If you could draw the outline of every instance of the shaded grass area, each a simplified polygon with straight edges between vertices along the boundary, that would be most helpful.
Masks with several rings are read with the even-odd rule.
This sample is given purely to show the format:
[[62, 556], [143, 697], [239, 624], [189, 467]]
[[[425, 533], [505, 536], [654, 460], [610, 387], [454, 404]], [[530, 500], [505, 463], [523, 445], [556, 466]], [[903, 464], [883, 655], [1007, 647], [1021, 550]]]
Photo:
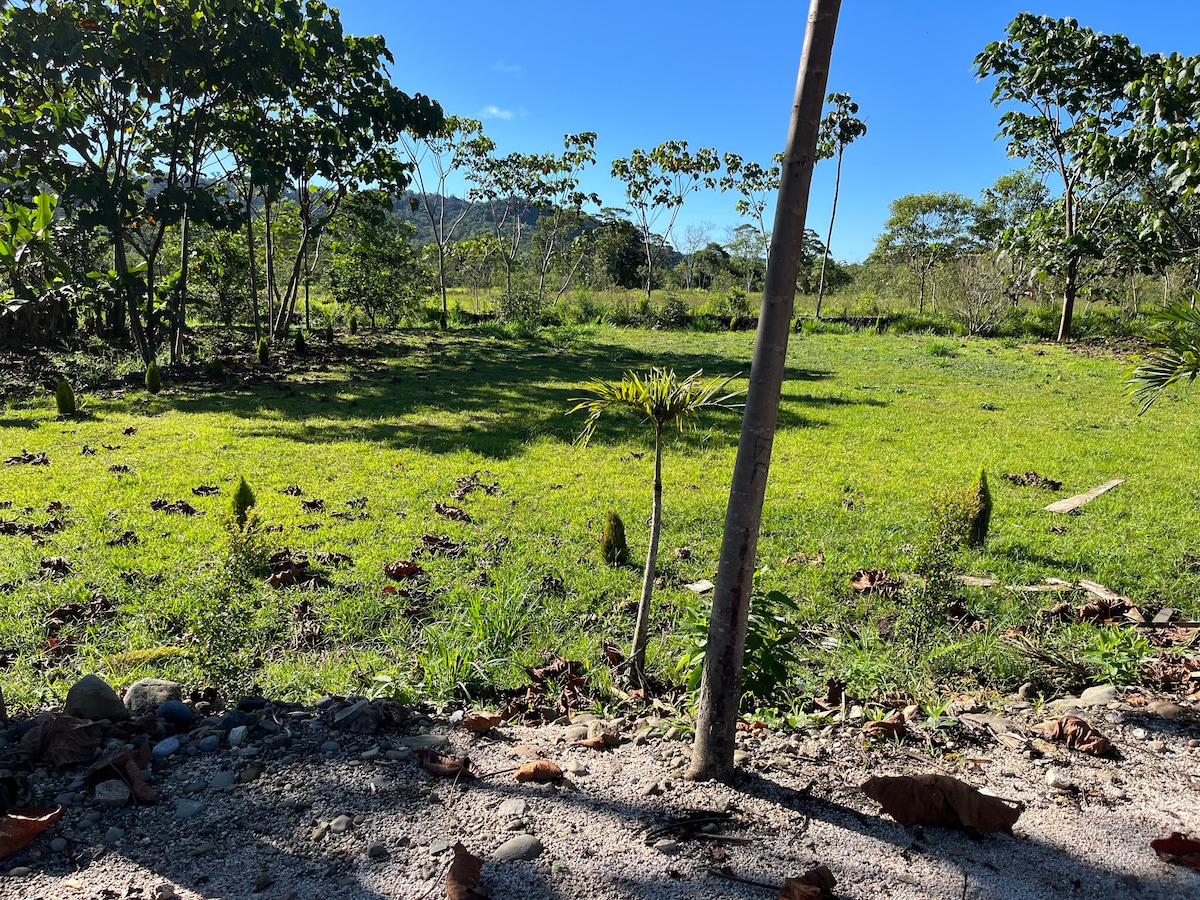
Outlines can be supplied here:
[[[0, 650], [8, 664], [1, 676], [10, 704], [60, 698], [76, 674], [102, 668], [117, 685], [151, 673], [306, 699], [326, 690], [478, 697], [524, 682], [523, 667], [554, 653], [585, 660], [601, 688], [607, 679], [601, 647], [629, 639], [639, 572], [604, 566], [597, 547], [606, 509], [623, 515], [635, 561], [644, 553], [652, 478], [652, 435], [632, 418], [606, 417], [589, 449], [573, 445], [580, 422], [563, 415], [584, 381], [657, 365], [724, 376], [748, 370], [753, 334], [639, 331], [603, 327], [550, 329], [524, 340], [487, 328], [448, 333], [405, 331], [361, 338], [272, 371], [243, 367], [224, 383], [169, 384], [161, 395], [80, 396], [86, 417], [58, 421], [49, 395], [7, 408], [0, 420], [0, 455], [45, 451], [52, 465], [0, 468], [0, 518], [36, 524], [58, 515], [72, 524], [39, 545], [28, 536], [0, 536]], [[859, 333], [793, 336], [760, 546], [761, 584], [798, 599], [807, 663], [781, 693], [813, 691], [830, 675], [846, 678], [857, 692], [1016, 685], [1037, 672], [1002, 634], [1025, 624], [1045, 597], [971, 590], [966, 605], [985, 625], [973, 632], [943, 621], [933, 642], [914, 653], [894, 632], [907, 600], [854, 594], [849, 579], [858, 568], [909, 571], [937, 488], [970, 480], [981, 463], [992, 473], [996, 506], [988, 548], [956, 558], [958, 569], [1012, 583], [1090, 577], [1141, 602], [1196, 610], [1197, 575], [1180, 561], [1198, 548], [1195, 399], [1171, 396], [1142, 419], [1120, 398], [1122, 359], [1047, 346]], [[713, 414], [693, 433], [670, 435], [665, 451], [665, 516], [651, 664], [671, 678], [683, 645], [676, 628], [701, 603], [682, 585], [714, 574], [739, 426], [735, 415]], [[1068, 518], [1040, 511], [1056, 495], [1009, 485], [996, 475], [1030, 470], [1061, 480], [1070, 494], [1119, 476], [1128, 483]], [[348, 565], [315, 565], [316, 589], [266, 587], [262, 556], [281, 549], [349, 554]], [[263, 533], [255, 553], [230, 554], [225, 512], [239, 475], [256, 489]], [[465, 545], [462, 557], [418, 556], [428, 578], [416, 585], [386, 579], [383, 565], [418, 553], [428, 533]], [[47, 615], [67, 603], [89, 604], [100, 593], [115, 613], [47, 627]], [[1081, 652], [1095, 636], [1079, 625], [1041, 631], [1039, 639], [1065, 652]], [[474, 473], [500, 489], [450, 499], [459, 479]], [[201, 514], [188, 517], [151, 510], [154, 499], [188, 500]], [[436, 501], [462, 506], [471, 522], [450, 521], [433, 512]], [[66, 576], [44, 573], [41, 561], [56, 555], [70, 562]], [[221, 489], [216, 496], [192, 495], [201, 483]], [[108, 546], [129, 531], [137, 544]], [[299, 484], [303, 497], [279, 493]]]

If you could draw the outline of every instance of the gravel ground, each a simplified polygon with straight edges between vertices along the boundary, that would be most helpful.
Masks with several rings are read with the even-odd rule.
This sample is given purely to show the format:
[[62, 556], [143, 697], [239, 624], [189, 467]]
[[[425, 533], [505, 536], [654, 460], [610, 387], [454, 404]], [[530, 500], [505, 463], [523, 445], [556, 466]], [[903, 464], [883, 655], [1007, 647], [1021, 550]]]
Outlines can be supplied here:
[[[480, 736], [442, 722], [413, 716], [403, 727], [362, 735], [313, 725], [319, 711], [274, 704], [252, 715], [244, 743], [234, 748], [214, 717], [187, 734], [179, 751], [151, 764], [149, 780], [161, 796], [154, 807], [107, 806], [82, 784], [81, 770], [37, 770], [32, 779], [33, 802], [67, 804], [64, 818], [1, 866], [0, 898], [163, 899], [177, 898], [441, 898], [455, 841], [485, 859], [483, 882], [493, 898], [769, 898], [775, 893], [718, 877], [713, 869], [776, 885], [822, 862], [831, 868], [841, 898], [1194, 898], [1200, 896], [1200, 872], [1161, 862], [1148, 844], [1175, 831], [1200, 837], [1200, 729], [1194, 708], [1145, 707], [1127, 692], [1110, 690], [1089, 702], [1068, 700], [1041, 710], [1015, 698], [992, 720], [963, 703], [936, 727], [914, 727], [907, 743], [865, 741], [855, 716], [794, 733], [759, 731], [744, 734], [736, 784], [689, 784], [682, 779], [690, 744], [638, 733], [637, 721], [616, 722], [628, 741], [604, 753], [575, 746], [587, 721], [536, 728], [500, 727]], [[981, 789], [1026, 805], [1012, 835], [969, 836], [959, 831], [899, 826], [859, 789], [869, 775], [951, 773]], [[1029, 726], [1067, 708], [1089, 720], [1116, 744], [1111, 756], [1093, 757], [1041, 741]], [[467, 755], [488, 778], [469, 782], [428, 775], [411, 756], [411, 748], [425, 744]], [[540, 755], [568, 771], [563, 784], [517, 784], [511, 769]], [[670, 830], [666, 826], [699, 810], [710, 812], [708, 825]], [[528, 859], [492, 859], [499, 847]]]

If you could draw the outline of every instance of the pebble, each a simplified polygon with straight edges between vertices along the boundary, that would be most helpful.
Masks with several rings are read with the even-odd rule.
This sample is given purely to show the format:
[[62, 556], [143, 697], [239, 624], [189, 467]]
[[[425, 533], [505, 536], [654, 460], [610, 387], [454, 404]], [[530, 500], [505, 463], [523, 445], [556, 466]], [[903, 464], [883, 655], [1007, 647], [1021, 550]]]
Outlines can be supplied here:
[[1074, 785], [1066, 775], [1065, 773], [1055, 769], [1049, 769], [1046, 775], [1046, 782], [1051, 788], [1061, 791], [1068, 791], [1073, 789]]
[[69, 843], [65, 838], [59, 837], [54, 839], [50, 843], [50, 847], [53, 852], [60, 853], [66, 850], [69, 844]]
[[216, 791], [226, 789], [230, 787], [237, 782], [238, 778], [237, 773], [230, 771], [225, 771], [217, 774], [210, 778], [207, 785], [210, 790]]
[[644, 797], [661, 795], [662, 789], [660, 785], [656, 780], [645, 785], [640, 791], [640, 795]]
[[380, 754], [379, 748], [372, 748], [360, 753], [359, 759], [363, 761], [369, 761], [378, 758]]
[[565, 764], [565, 768], [569, 773], [577, 775], [586, 775], [590, 773], [586, 765], [581, 762], [572, 759]]
[[429, 847], [429, 851], [430, 855], [437, 856], [449, 851], [453, 845], [448, 841], [440, 840], [432, 843]]
[[205, 752], [216, 752], [220, 747], [220, 739], [219, 735], [207, 735], [196, 743], [199, 750]]
[[340, 834], [344, 833], [351, 828], [352, 820], [349, 816], [343, 814], [338, 816], [330, 822], [329, 828], [332, 834]]
[[521, 798], [512, 798], [501, 803], [498, 810], [499, 815], [505, 817], [518, 817], [526, 815], [529, 807], [527, 801]]
[[128, 787], [124, 782], [114, 779], [97, 784], [94, 791], [95, 800], [99, 803], [114, 806], [124, 806], [130, 798], [130, 792]]
[[658, 841], [653, 845], [656, 850], [666, 855], [677, 855], [681, 849], [679, 844], [674, 841], [663, 839]]
[[424, 734], [405, 737], [401, 740], [402, 744], [411, 750], [422, 749], [444, 749], [450, 747], [450, 738], [444, 735], [430, 734]]
[[152, 751], [152, 757], [159, 759], [165, 759], [178, 751], [181, 747], [181, 743], [177, 737], [171, 737], [162, 741], [155, 745]]
[[495, 861], [505, 861], [530, 860], [534, 859], [542, 853], [544, 848], [540, 840], [532, 835], [523, 834], [515, 836], [501, 844], [492, 854], [491, 859]]
[[324, 822], [320, 822], [310, 831], [309, 838], [310, 841], [316, 841], [326, 836], [329, 829], [329, 824]]
[[748, 751], [742, 750], [734, 750], [734, 761], [735, 765], [745, 765], [750, 759], [751, 755]]
[[246, 740], [248, 733], [248, 726], [244, 725], [237, 725], [230, 730], [228, 737], [229, 746], [235, 748], [240, 747]]
[[1100, 685], [1083, 690], [1078, 702], [1080, 706], [1094, 706], [1103, 705], [1116, 701], [1118, 697], [1117, 688], [1112, 685]]
[[31, 875], [33, 871], [30, 867], [24, 866], [18, 866], [9, 870], [8, 875], [11, 877], [25, 877]]
[[1143, 728], [1134, 728], [1131, 733], [1133, 738], [1137, 740], [1148, 740], [1149, 734], [1147, 730]]
[[123, 840], [125, 833], [124, 829], [116, 826], [111, 826], [106, 832], [104, 838], [105, 843], [114, 844]]
[[1155, 714], [1163, 718], [1174, 720], [1182, 719], [1188, 717], [1188, 710], [1184, 707], [1169, 701], [1156, 701], [1148, 704], [1148, 709]]
[[168, 700], [157, 706], [156, 717], [168, 724], [181, 728], [190, 728], [193, 721], [193, 713], [190, 707], [179, 700]]
[[395, 784], [394, 780], [386, 776], [381, 775], [371, 778], [368, 783], [371, 793], [375, 793], [379, 791], [388, 789]]
[[175, 817], [178, 819], [186, 819], [194, 817], [202, 811], [206, 806], [203, 802], [182, 798], [175, 798]]
[[341, 748], [338, 742], [332, 740], [324, 742], [320, 746], [320, 751], [327, 754], [335, 754], [339, 752]]
[[254, 888], [255, 892], [260, 892], [265, 890], [271, 886], [274, 882], [274, 878], [268, 871], [261, 871], [256, 877], [254, 883]]
[[404, 761], [410, 759], [412, 755], [412, 750], [407, 747], [399, 747], [401, 748], [392, 749], [385, 752], [385, 756], [388, 760], [395, 761]]
[[567, 741], [577, 741], [586, 739], [588, 736], [588, 725], [579, 724], [570, 726], [566, 728], [564, 735]]
[[1161, 754], [1165, 752], [1167, 748], [1166, 742], [1159, 740], [1149, 741], [1147, 745], [1147, 749], [1155, 753]]
[[388, 854], [386, 846], [380, 843], [372, 843], [368, 849], [368, 856], [373, 859], [384, 859]]

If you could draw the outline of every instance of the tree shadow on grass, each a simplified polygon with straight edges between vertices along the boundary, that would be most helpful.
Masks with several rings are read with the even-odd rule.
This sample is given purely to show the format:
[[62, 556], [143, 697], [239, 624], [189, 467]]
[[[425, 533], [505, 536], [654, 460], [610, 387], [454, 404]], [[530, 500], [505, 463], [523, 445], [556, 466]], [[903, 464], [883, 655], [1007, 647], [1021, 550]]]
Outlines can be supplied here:
[[[572, 441], [582, 425], [582, 416], [566, 416], [575, 399], [586, 393], [578, 384], [589, 379], [619, 379], [623, 373], [662, 365], [684, 373], [701, 369], [713, 376], [744, 374], [749, 363], [712, 354], [671, 352], [653, 354], [631, 348], [580, 342], [561, 348], [548, 343], [457, 336], [426, 341], [387, 342], [378, 348], [381, 355], [360, 365], [353, 361], [339, 371], [299, 370], [279, 378], [252, 380], [237, 389], [220, 393], [186, 391], [168, 401], [180, 412], [225, 413], [256, 422], [249, 435], [318, 443], [354, 440], [394, 447], [412, 447], [439, 454], [467, 450], [493, 459], [510, 458], [540, 436]], [[779, 416], [779, 428], [818, 428], [826, 423], [805, 415], [805, 410], [848, 405], [886, 405], [875, 399], [855, 400], [785, 393]], [[711, 447], [737, 444], [738, 414], [714, 411], [701, 421]], [[647, 428], [633, 416], [611, 416], [601, 426], [597, 438], [603, 441], [646, 440]], [[791, 385], [827, 379], [830, 372], [789, 368], [786, 377]]]

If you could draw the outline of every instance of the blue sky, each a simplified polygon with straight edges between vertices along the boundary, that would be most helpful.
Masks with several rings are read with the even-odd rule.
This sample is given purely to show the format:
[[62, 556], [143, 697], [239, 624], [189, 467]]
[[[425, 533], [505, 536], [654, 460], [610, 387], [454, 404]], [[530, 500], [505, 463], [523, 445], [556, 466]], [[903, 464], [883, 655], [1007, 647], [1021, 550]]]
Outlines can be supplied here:
[[[785, 139], [808, 8], [806, 1], [756, 3], [735, 10], [726, 3], [611, 0], [582, 6], [533, 0], [512, 4], [460, 0], [452, 4], [395, 2], [391, 0], [337, 0], [347, 30], [357, 34], [382, 33], [396, 57], [392, 78], [401, 89], [431, 95], [451, 114], [481, 118], [501, 153], [559, 151], [564, 133], [596, 131], [598, 163], [586, 182], [610, 206], [623, 206], [623, 187], [609, 177], [610, 160], [673, 138], [766, 162]], [[893, 199], [907, 193], [954, 190], [972, 197], [1016, 165], [996, 138], [999, 112], [990, 105], [991, 85], [973, 80], [971, 60], [987, 43], [1002, 38], [1006, 24], [1020, 11], [1075, 18], [1098, 31], [1123, 33], [1148, 52], [1200, 53], [1200, 3], [1195, 0], [1100, 0], [1020, 3], [997, 0], [843, 0], [828, 89], [847, 92], [859, 103], [870, 132], [846, 151], [833, 255], [855, 261], [869, 253]], [[713, 192], [690, 197], [675, 228], [709, 221], [716, 241], [738, 220], [732, 195]], [[824, 235], [833, 194], [833, 161], [818, 165], [809, 210], [809, 225]]]

